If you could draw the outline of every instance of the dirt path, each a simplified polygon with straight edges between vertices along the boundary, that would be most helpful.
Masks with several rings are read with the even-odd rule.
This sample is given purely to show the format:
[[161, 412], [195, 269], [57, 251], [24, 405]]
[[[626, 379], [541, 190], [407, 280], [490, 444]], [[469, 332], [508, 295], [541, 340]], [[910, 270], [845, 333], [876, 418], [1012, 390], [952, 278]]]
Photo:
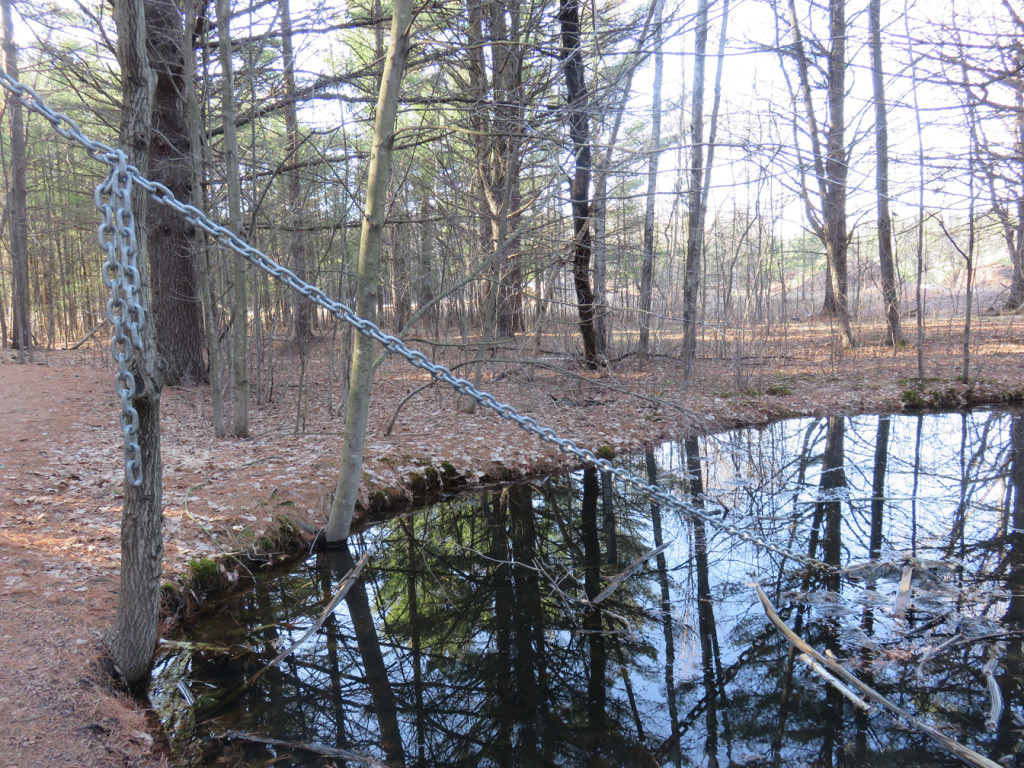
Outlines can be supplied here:
[[[147, 727], [144, 711], [110, 690], [94, 667], [100, 636], [114, 613], [118, 572], [121, 469], [112, 370], [104, 353], [44, 353], [37, 364], [16, 365], [6, 352], [0, 362], [0, 768], [150, 766], [167, 765]], [[685, 391], [677, 362], [659, 357], [642, 366], [628, 359], [597, 374], [580, 369], [564, 374], [526, 366], [484, 384], [498, 397], [588, 447], [609, 445], [622, 452], [656, 439], [760, 423], [782, 416], [899, 410], [916, 374], [915, 352], [867, 348], [841, 356], [810, 332], [768, 361], [701, 362], [698, 379]], [[284, 516], [311, 527], [322, 525], [333, 489], [342, 421], [333, 414], [340, 394], [331, 390], [323, 361], [311, 368], [306, 412], [297, 416], [294, 380], [277, 382], [282, 395], [252, 411], [253, 439], [215, 441], [207, 425], [209, 406], [203, 391], [183, 389], [165, 391], [163, 405], [165, 481], [165, 571], [169, 581], [183, 574], [193, 558], [248, 550]], [[457, 397], [436, 387], [422, 391], [400, 410], [391, 435], [384, 430], [401, 400], [426, 380], [395, 360], [379, 374], [371, 417], [363, 495], [366, 502], [413, 497], [437, 474], [449, 473], [449, 485], [556, 470], [571, 465], [567, 458], [488, 413], [462, 414]], [[959, 365], [956, 335], [936, 333], [928, 348], [928, 378], [921, 399], [950, 405], [995, 401], [1024, 394], [1024, 346], [1018, 322], [996, 317], [977, 330], [975, 386], [956, 384]]]
[[[110, 429], [110, 375], [102, 370], [0, 364], [0, 702], [0, 766], [24, 768], [31, 766], [149, 766], [162, 764], [151, 752], [152, 739], [146, 732], [145, 717], [131, 703], [113, 695], [91, 668], [97, 653], [97, 639], [113, 611], [118, 572], [110, 556], [93, 557], [104, 541], [92, 534], [92, 521], [82, 519], [100, 515], [94, 498], [85, 499], [70, 492], [76, 476], [71, 462], [64, 481], [55, 473], [54, 455], [73, 451], [84, 430]], [[117, 517], [112, 511], [103, 521], [110, 537], [114, 533]]]

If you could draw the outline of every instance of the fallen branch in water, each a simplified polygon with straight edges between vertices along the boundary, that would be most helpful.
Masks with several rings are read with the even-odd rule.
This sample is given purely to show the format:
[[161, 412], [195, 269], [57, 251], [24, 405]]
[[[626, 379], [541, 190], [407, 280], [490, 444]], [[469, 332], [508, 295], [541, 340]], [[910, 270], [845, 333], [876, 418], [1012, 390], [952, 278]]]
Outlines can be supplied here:
[[368, 553], [364, 553], [354, 568], [347, 572], [332, 598], [316, 622], [302, 636], [298, 641], [280, 653], [247, 681], [247, 685], [252, 685], [268, 670], [279, 663], [300, 646], [320, 628], [345, 596], [359, 576], [368, 559]]
[[343, 760], [372, 768], [387, 768], [387, 766], [371, 757], [347, 750], [310, 742], [290, 742], [238, 731], [230, 730], [216, 737], [221, 739], [246, 741], [276, 747], [305, 751], [331, 758]]
[[851, 702], [855, 706], [866, 712], [871, 710], [872, 706], [861, 698], [827, 669], [816, 661], [806, 653], [801, 653], [800, 660], [802, 661], [825, 681]]
[[1002, 768], [999, 764], [952, 739], [934, 727], [922, 721], [891, 701], [857, 678], [833, 657], [821, 654], [796, 634], [778, 615], [768, 598], [759, 585], [755, 584], [753, 586], [768, 618], [793, 646], [827, 668], [832, 673], [857, 690], [866, 698], [879, 705], [890, 713], [902, 719], [911, 726], [928, 736], [965, 763], [982, 768]]
[[613, 593], [623, 581], [638, 570], [649, 560], [666, 550], [673, 542], [667, 542], [657, 548], [646, 553], [634, 561], [620, 573], [610, 578], [611, 583], [600, 593], [590, 601], [593, 605], [599, 603]]
[[988, 687], [990, 699], [990, 707], [985, 723], [986, 730], [991, 733], [996, 731], [998, 723], [1001, 717], [1003, 708], [1003, 699], [1001, 690], [995, 676], [995, 670], [999, 661], [995, 658], [990, 658], [984, 666], [983, 671]]

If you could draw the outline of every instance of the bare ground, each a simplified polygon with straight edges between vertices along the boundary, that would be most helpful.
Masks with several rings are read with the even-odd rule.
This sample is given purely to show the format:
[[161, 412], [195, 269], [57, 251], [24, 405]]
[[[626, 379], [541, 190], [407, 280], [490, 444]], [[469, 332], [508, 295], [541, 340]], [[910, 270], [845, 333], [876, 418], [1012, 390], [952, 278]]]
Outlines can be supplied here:
[[[159, 735], [141, 705], [115, 693], [97, 670], [101, 634], [113, 617], [118, 579], [121, 466], [112, 366], [103, 352], [44, 352], [32, 364], [17, 365], [6, 350], [0, 364], [0, 768], [167, 766]], [[657, 440], [794, 416], [896, 411], [913, 402], [946, 407], [1021, 399], [1024, 394], [1024, 336], [1021, 317], [986, 317], [978, 323], [972, 348], [971, 386], [958, 382], [962, 361], [958, 328], [949, 323], [928, 328], [924, 385], [915, 396], [917, 350], [867, 346], [849, 353], [834, 348], [827, 329], [798, 324], [763, 349], [754, 340], [738, 345], [752, 354], [698, 361], [690, 387], [684, 387], [682, 369], [672, 357], [625, 358], [596, 373], [555, 360], [567, 370], [508, 365], [482, 383], [489, 392], [586, 447], [610, 446], [621, 453]], [[163, 396], [166, 579], [180, 583], [191, 559], [256, 550], [264, 533], [278, 530], [282, 516], [312, 530], [323, 524], [333, 491], [342, 422], [334, 413], [340, 391], [330, 383], [322, 347], [307, 368], [307, 399], [301, 421], [297, 415], [298, 373], [281, 364], [273, 401], [253, 409], [251, 440], [214, 439], [208, 426], [209, 394], [201, 389], [168, 389]], [[494, 479], [547, 472], [571, 466], [571, 459], [488, 412], [463, 413], [459, 397], [435, 385], [418, 393], [400, 409], [391, 435], [384, 432], [402, 399], [428, 381], [424, 375], [393, 359], [377, 374], [362, 498], [371, 509], [422, 497], [437, 472], [448, 488]], [[240, 573], [229, 566], [224, 573], [228, 582]]]

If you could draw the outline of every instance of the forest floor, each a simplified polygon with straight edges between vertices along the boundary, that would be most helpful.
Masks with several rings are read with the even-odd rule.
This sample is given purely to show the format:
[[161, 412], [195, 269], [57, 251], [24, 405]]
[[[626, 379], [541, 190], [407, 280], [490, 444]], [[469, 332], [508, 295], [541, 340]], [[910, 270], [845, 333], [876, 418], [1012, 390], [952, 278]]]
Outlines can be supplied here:
[[[19, 365], [5, 349], [0, 370], [0, 768], [168, 766], [158, 731], [141, 705], [113, 691], [97, 667], [101, 634], [113, 618], [118, 583], [120, 499], [123, 477], [112, 368], [107, 351], [37, 352], [34, 364]], [[688, 388], [677, 359], [629, 357], [596, 372], [555, 359], [560, 368], [505, 364], [500, 375], [484, 375], [483, 388], [585, 447], [629, 451], [660, 440], [766, 423], [782, 417], [900, 411], [912, 405], [951, 407], [1024, 398], [1024, 316], [977, 319], [971, 349], [971, 385], [960, 384], [962, 353], [959, 327], [948, 322], [927, 328], [923, 385], [917, 388], [918, 360], [915, 346], [894, 350], [868, 344], [854, 351], [836, 350], [826, 326], [790, 325], [784, 340], [723, 360], [698, 359]], [[162, 395], [166, 580], [185, 585], [192, 560], [255, 550], [273, 540], [284, 518], [305, 530], [323, 526], [333, 491], [343, 421], [336, 414], [341, 390], [329, 377], [326, 344], [316, 349], [305, 372], [305, 407], [298, 408], [299, 374], [286, 349], [280, 350], [272, 399], [252, 409], [250, 440], [212, 438], [208, 391], [196, 388], [169, 388]], [[399, 411], [390, 436], [385, 429], [403, 398], [428, 381], [425, 375], [394, 359], [377, 371], [361, 498], [372, 508], [423, 497], [436, 477], [449, 490], [490, 480], [546, 473], [574, 466], [572, 459], [488, 412], [464, 413], [459, 397], [437, 384], [418, 393]], [[239, 580], [241, 569], [228, 562], [221, 575], [225, 583]]]

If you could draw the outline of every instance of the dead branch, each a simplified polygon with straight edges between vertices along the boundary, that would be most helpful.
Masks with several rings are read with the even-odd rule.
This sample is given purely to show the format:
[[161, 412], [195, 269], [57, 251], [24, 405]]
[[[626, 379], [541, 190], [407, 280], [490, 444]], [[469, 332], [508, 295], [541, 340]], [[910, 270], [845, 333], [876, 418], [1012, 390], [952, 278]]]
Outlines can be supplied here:
[[646, 553], [634, 561], [620, 573], [610, 578], [611, 584], [589, 602], [593, 604], [599, 603], [615, 591], [622, 582], [644, 565], [647, 561], [661, 553], [670, 546], [673, 542], [667, 542], [657, 548]]
[[318, 619], [302, 636], [298, 641], [280, 653], [247, 681], [249, 687], [254, 683], [268, 670], [279, 663], [300, 646], [320, 628], [345, 596], [359, 576], [369, 557], [369, 553], [365, 551], [354, 568], [347, 572], [334, 595]]
[[855, 706], [866, 712], [871, 710], [871, 705], [865, 701], [844, 684], [827, 669], [812, 658], [807, 653], [802, 653], [799, 658], [811, 669], [846, 698]]
[[108, 318], [104, 317], [100, 322], [93, 327], [87, 334], [73, 345], [65, 348], [68, 350], [77, 350], [93, 337], [107, 322], [109, 322]]
[[986, 718], [985, 723], [986, 730], [991, 733], [996, 731], [1003, 709], [1003, 701], [1002, 692], [995, 677], [995, 669], [998, 663], [997, 659], [993, 657], [988, 660], [983, 668], [983, 673], [986, 679], [988, 689], [990, 697], [990, 705], [989, 712]]

